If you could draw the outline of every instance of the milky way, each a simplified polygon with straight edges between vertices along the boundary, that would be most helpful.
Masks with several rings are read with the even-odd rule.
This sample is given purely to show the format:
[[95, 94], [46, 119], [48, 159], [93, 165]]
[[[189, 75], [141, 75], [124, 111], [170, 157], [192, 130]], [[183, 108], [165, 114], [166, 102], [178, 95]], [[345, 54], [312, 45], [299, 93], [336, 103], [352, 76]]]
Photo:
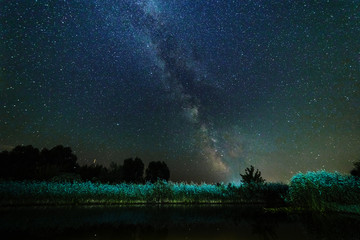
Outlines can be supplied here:
[[251, 164], [260, 169], [267, 181], [288, 181], [295, 172], [322, 169], [330, 171], [348, 172], [360, 155], [360, 98], [359, 94], [360, 60], [360, 1], [223, 1], [157, 0], [21, 1], [0, 1], [0, 150], [10, 149], [18, 144], [31, 144], [38, 148], [51, 147], [60, 144], [72, 147], [82, 164], [90, 164], [95, 159], [106, 166], [112, 161], [121, 163], [125, 158], [138, 156], [146, 163], [160, 159], [170, 166], [172, 180], [201, 181], [239, 181], [239, 173]]

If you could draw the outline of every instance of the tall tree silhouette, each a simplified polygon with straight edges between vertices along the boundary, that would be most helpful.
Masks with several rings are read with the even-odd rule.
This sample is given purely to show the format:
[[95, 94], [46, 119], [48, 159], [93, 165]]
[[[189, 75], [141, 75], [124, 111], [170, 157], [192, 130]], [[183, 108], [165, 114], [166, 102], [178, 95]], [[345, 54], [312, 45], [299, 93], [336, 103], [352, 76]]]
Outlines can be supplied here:
[[112, 183], [119, 183], [123, 181], [124, 181], [124, 171], [123, 166], [114, 162], [111, 162], [110, 165], [110, 167], [108, 171], [107, 177], [107, 181], [111, 182]]
[[97, 181], [102, 180], [102, 175], [107, 175], [107, 169], [101, 165], [85, 165], [78, 167], [76, 171], [81, 177], [82, 180], [87, 181]]
[[246, 168], [245, 170], [245, 174], [240, 174], [241, 178], [242, 176], [242, 181], [249, 184], [250, 183], [262, 183], [266, 180], [261, 177], [261, 173], [257, 168], [255, 172], [254, 166], [251, 165], [250, 168]]
[[61, 145], [58, 145], [49, 150], [45, 148], [41, 151], [42, 160], [41, 164], [55, 166], [58, 170], [60, 172], [75, 172], [76, 168], [78, 167], [76, 155], [72, 153], [72, 151], [70, 147], [65, 147]]
[[170, 171], [165, 162], [156, 161], [158, 162], [153, 161], [151, 162], [150, 162], [147, 169], [146, 170], [146, 175], [145, 179], [146, 181], [155, 182], [159, 179], [168, 181], [170, 177]]
[[132, 158], [126, 159], [124, 161], [123, 167], [123, 171], [124, 181], [129, 182], [138, 183], [143, 182], [144, 165], [141, 159], [136, 157], [134, 160]]
[[1, 167], [2, 169], [1, 174], [1, 178], [7, 178], [20, 180], [32, 178], [34, 177], [35, 173], [36, 166], [40, 159], [40, 154], [39, 150], [31, 145], [25, 146], [19, 146], [14, 147], [10, 152], [4, 151], [0, 154]]

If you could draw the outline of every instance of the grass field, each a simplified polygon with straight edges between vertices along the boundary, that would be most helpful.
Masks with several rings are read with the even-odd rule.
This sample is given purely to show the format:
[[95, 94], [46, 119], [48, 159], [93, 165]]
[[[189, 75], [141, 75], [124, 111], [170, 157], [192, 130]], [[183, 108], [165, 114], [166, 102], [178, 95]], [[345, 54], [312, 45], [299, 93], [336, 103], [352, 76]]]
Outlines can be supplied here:
[[319, 171], [317, 172], [309, 172], [305, 174], [300, 173], [292, 177], [289, 185], [288, 202], [295, 206], [316, 211], [339, 211], [360, 213], [360, 179], [347, 175], [343, 175], [339, 173], [331, 173], [323, 171]]
[[194, 184], [176, 183], [159, 181], [153, 184], [149, 183], [145, 184], [127, 184], [125, 183], [113, 185], [88, 182], [66, 182], [62, 183], [50, 182], [18, 182], [9, 181], [0, 183], [0, 205], [30, 205], [49, 204], [53, 205], [72, 204], [118, 204], [141, 203], [279, 203], [283, 203], [288, 186], [283, 184], [268, 183], [260, 185], [256, 184], [236, 186], [232, 184]]
[[89, 182], [28, 182], [4, 181], [0, 182], [0, 206], [32, 205], [55, 205], [110, 204], [191, 204], [206, 203], [263, 204], [270, 207], [289, 206], [304, 209], [319, 211], [337, 211], [360, 212], [360, 181], [353, 177], [336, 173], [320, 172], [309, 172], [305, 174], [299, 173], [291, 178], [289, 185], [277, 183], [251, 184], [236, 185], [232, 184], [191, 184], [160, 181], [153, 184], [128, 184], [124, 183], [114, 185]]

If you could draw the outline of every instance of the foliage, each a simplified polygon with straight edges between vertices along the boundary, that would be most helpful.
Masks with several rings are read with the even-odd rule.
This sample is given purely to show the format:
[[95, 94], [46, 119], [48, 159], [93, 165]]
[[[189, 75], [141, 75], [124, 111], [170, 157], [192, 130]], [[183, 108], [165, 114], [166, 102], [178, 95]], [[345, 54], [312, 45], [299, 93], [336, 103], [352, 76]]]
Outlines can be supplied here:
[[76, 168], [77, 166], [78, 168], [77, 161], [77, 157], [76, 155], [72, 153], [72, 151], [70, 147], [63, 147], [62, 145], [58, 145], [49, 150], [45, 148], [41, 151], [41, 156], [40, 165], [52, 165], [57, 167], [59, 172], [61, 173], [66, 172], [74, 172]]
[[93, 165], [85, 165], [81, 166], [77, 169], [77, 173], [80, 175], [82, 180], [85, 181], [93, 181], [95, 182], [102, 178], [102, 174], [103, 176], [105, 171], [106, 173], [107, 171], [103, 166], [99, 165], [91, 164]]
[[152, 195], [150, 199], [158, 203], [166, 202], [167, 201], [171, 200], [173, 196], [171, 195], [173, 194], [172, 185], [167, 183], [166, 181], [159, 180], [152, 185]]
[[39, 150], [30, 145], [26, 146], [18, 146], [11, 150], [10, 152], [6, 151], [1, 152], [0, 156], [1, 166], [0, 174], [0, 178], [15, 179], [22, 180], [34, 177], [37, 164], [40, 160], [40, 154]]
[[267, 203], [267, 198], [269, 191], [276, 197], [272, 200], [276, 202], [282, 201], [282, 196], [285, 185], [279, 184], [263, 184], [259, 185], [253, 184], [253, 189], [246, 185], [236, 186], [232, 184], [220, 184], [216, 185], [203, 183], [199, 184], [176, 183], [163, 181], [158, 181], [153, 184], [149, 182], [145, 184], [132, 184], [122, 183], [113, 185], [89, 182], [63, 181], [53, 182], [5, 181], [0, 183], [0, 205], [17, 204], [108, 204], [143, 203]]
[[65, 174], [51, 182], [27, 181], [0, 181], [0, 205], [37, 204], [115, 204], [142, 203], [260, 203], [269, 206], [277, 206], [289, 203], [294, 207], [319, 211], [335, 210], [346, 211], [352, 209], [359, 210], [360, 194], [360, 182], [357, 178], [336, 173], [330, 173], [323, 171], [316, 172], [300, 173], [292, 178], [289, 186], [284, 184], [276, 183], [260, 183], [252, 182], [245, 184], [237, 185], [230, 183], [226, 185], [222, 183], [214, 184], [176, 183], [160, 180], [154, 183], [147, 182], [146, 184], [122, 183], [112, 185], [92, 182], [79, 182], [79, 175], [73, 174]]
[[10, 151], [4, 151], [0, 153], [0, 164], [1, 162], [0, 178], [4, 179], [19, 180], [48, 180], [57, 175], [60, 175], [64, 173], [74, 173], [78, 166], [76, 162], [78, 158], [72, 152], [71, 148], [59, 145], [49, 150], [45, 148], [40, 153], [39, 149], [35, 148], [31, 145], [26, 146], [17, 146]]
[[[56, 146], [49, 150], [45, 148], [40, 151], [31, 145], [26, 146], [17, 146], [9, 152], [5, 151], [0, 152], [0, 179], [7, 180], [17, 180], [56, 181], [62, 181], [66, 175], [70, 176], [75, 174], [82, 181], [87, 181], [107, 183], [119, 183], [123, 182], [132, 183], [144, 183], [144, 164], [141, 159], [136, 157], [135, 159], [130, 158], [124, 160], [123, 165], [113, 162], [111, 163], [109, 169], [103, 166], [95, 163], [88, 165], [79, 166], [77, 162], [77, 157], [72, 152], [71, 148], [60, 145]], [[168, 181], [170, 177], [170, 172], [165, 162], [151, 162], [146, 170], [146, 179], [154, 184], [158, 179]]]
[[360, 182], [355, 180], [356, 178], [338, 173], [331, 173], [323, 171], [319, 171], [317, 172], [307, 172], [306, 174], [300, 173], [292, 177], [289, 187], [289, 196], [288, 201], [294, 205], [299, 206], [313, 210], [323, 211], [331, 209], [338, 205], [355, 205], [360, 203]]
[[254, 166], [251, 165], [250, 168], [246, 168], [245, 170], [245, 174], [240, 174], [241, 177], [243, 182], [248, 184], [253, 183], [262, 183], [266, 180], [261, 177], [261, 173], [257, 168], [255, 172]]
[[150, 162], [147, 169], [146, 170], [146, 175], [145, 180], [153, 183], [160, 179], [161, 180], [163, 180], [168, 181], [170, 177], [170, 173], [169, 169], [165, 163], [166, 162], [162, 162], [158, 161], [157, 162], [153, 161], [154, 162]]
[[123, 168], [124, 178], [125, 182], [130, 183], [139, 183], [143, 182], [144, 165], [141, 159], [136, 157], [135, 159], [130, 158], [124, 160]]
[[124, 181], [124, 171], [123, 166], [114, 162], [111, 162], [110, 165], [110, 167], [105, 177], [105, 179], [107, 182], [116, 183], [120, 183]]

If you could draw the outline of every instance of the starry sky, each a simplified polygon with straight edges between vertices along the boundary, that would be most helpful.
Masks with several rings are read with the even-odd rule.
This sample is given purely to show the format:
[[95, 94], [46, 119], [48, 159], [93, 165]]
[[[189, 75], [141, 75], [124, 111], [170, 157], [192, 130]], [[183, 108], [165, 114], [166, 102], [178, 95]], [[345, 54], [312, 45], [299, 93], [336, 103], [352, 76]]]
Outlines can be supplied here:
[[353, 162], [360, 158], [360, 0], [228, 0], [86, 0], [0, 0], [0, 151], [22, 144], [50, 148], [59, 144], [71, 147], [78, 157], [79, 164], [91, 164], [94, 160], [106, 166], [112, 161], [120, 163], [126, 158], [138, 156], [147, 164], [151, 161], [165, 161], [169, 167], [172, 181], [223, 182], [240, 180], [239, 173], [252, 164], [261, 170], [266, 181], [287, 182], [295, 173], [322, 169], [347, 173], [351, 170]]

